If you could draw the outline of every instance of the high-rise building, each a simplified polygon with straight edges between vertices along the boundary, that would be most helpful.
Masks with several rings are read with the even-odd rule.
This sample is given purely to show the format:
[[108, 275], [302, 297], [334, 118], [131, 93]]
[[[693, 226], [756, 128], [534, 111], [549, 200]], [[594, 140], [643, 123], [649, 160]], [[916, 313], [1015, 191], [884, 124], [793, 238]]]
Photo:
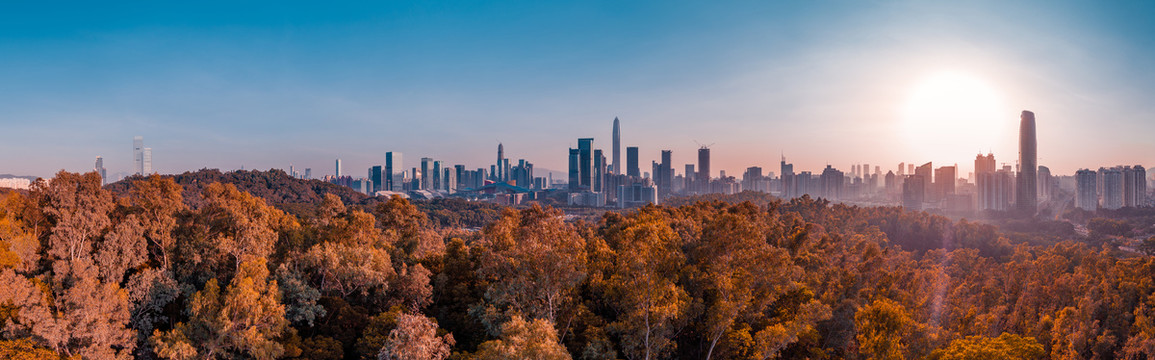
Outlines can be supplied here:
[[975, 173], [977, 200], [977, 209], [981, 211], [984, 210], [1005, 210], [1005, 205], [997, 204], [1000, 198], [998, 193], [1001, 189], [996, 176], [996, 163], [993, 154], [989, 153], [985, 156], [980, 153], [976, 156], [975, 163]]
[[152, 148], [147, 147], [143, 149], [142, 156], [142, 175], [150, 175], [154, 173], [152, 168], [153, 160]]
[[1037, 147], [1035, 118], [1033, 112], [1024, 110], [1021, 114], [1020, 133], [1019, 141], [1020, 145], [1019, 160], [1020, 171], [1017, 177], [1016, 196], [1016, 209], [1024, 214], [1033, 216], [1037, 211], [1038, 200], [1037, 177]]
[[580, 182], [580, 149], [569, 148], [569, 177], [568, 188], [571, 192], [580, 191], [581, 187]]
[[1097, 176], [1097, 172], [1089, 169], [1081, 169], [1076, 172], [1076, 206], [1081, 209], [1089, 211], [1096, 211], [1098, 207]]
[[911, 173], [915, 175], [922, 176], [923, 182], [923, 188], [925, 192], [923, 195], [923, 201], [933, 200], [933, 196], [934, 192], [932, 191], [933, 177], [933, 166], [931, 161], [915, 168]]
[[339, 158], [335, 160], [335, 172], [334, 177], [336, 178], [340, 178], [342, 170], [341, 169], [341, 158], [340, 160]]
[[923, 175], [910, 175], [905, 177], [903, 184], [903, 205], [906, 209], [915, 211], [922, 210], [926, 192], [926, 179]]
[[368, 189], [371, 193], [375, 193], [379, 191], [382, 191], [384, 183], [383, 180], [383, 169], [381, 165], [377, 165], [370, 168], [368, 174], [368, 178], [370, 182]]
[[399, 192], [404, 191], [405, 175], [405, 171], [403, 161], [403, 154], [399, 152], [387, 152], [385, 155], [385, 167], [386, 177], [385, 181], [386, 185], [385, 188], [390, 191]]
[[432, 176], [431, 169], [433, 165], [433, 159], [426, 157], [420, 159], [420, 172], [419, 190], [430, 190], [432, 185]]
[[1037, 193], [1040, 201], [1045, 201], [1051, 198], [1054, 185], [1051, 173], [1048, 167], [1039, 165], [1037, 172], [1037, 183], [1038, 189]]
[[685, 170], [683, 178], [683, 192], [691, 192], [694, 188], [694, 180], [696, 172], [694, 164], [685, 164], [684, 168]]
[[947, 166], [941, 167], [935, 170], [934, 175], [935, 179], [934, 184], [936, 195], [935, 199], [937, 200], [946, 198], [946, 196], [955, 194], [957, 179], [957, 165], [955, 166]]
[[499, 142], [498, 150], [496, 166], [495, 165], [496, 171], [494, 174], [495, 180], [499, 182], [504, 180], [504, 173], [505, 161], [503, 148], [503, 144]]
[[1134, 166], [1127, 166], [1122, 168], [1124, 192], [1123, 206], [1128, 207], [1135, 207], [1146, 206], [1146, 169], [1139, 165]]
[[781, 173], [780, 178], [781, 188], [780, 197], [788, 199], [798, 196], [798, 189], [795, 175], [793, 169], [793, 165], [786, 162], [784, 154], [781, 159], [780, 168]]
[[593, 151], [592, 144], [594, 140], [593, 138], [581, 138], [578, 140], [579, 146], [579, 175], [580, 185], [586, 189], [592, 189], [593, 183]]
[[626, 171], [626, 175], [632, 177], [640, 177], [641, 175], [638, 156], [639, 156], [639, 147], [627, 147], [626, 150], [627, 155]]
[[593, 176], [593, 191], [600, 192], [604, 191], [603, 187], [603, 183], [606, 173], [606, 159], [602, 150], [600, 149], [595, 149], [593, 157], [594, 161]]
[[612, 174], [622, 174], [623, 172], [621, 169], [622, 166], [620, 152], [620, 124], [619, 120], [616, 116], [613, 122], [612, 143]]
[[820, 176], [819, 181], [821, 190], [821, 196], [833, 201], [841, 200], [843, 191], [845, 174], [842, 172], [835, 169], [830, 165], [827, 165]]
[[711, 171], [710, 162], [710, 148], [703, 146], [698, 149], [698, 169], [697, 178], [695, 182], [697, 185], [699, 193], [706, 193], [710, 192]]
[[144, 156], [143, 155], [143, 136], [135, 136], [133, 139], [133, 156], [134, 166], [133, 171], [135, 175], [144, 175], [145, 173], [143, 165]]
[[443, 168], [443, 162], [434, 160], [432, 167], [432, 178], [431, 182], [432, 190], [439, 191], [448, 190], [444, 183], [443, 178], [444, 173]]
[[1101, 168], [1099, 172], [1102, 179], [1102, 208], [1113, 210], [1124, 207], [1124, 180], [1123, 173], [1120, 168], [1116, 168], [1106, 169]]
[[94, 170], [96, 172], [101, 176], [102, 186], [107, 184], [107, 174], [106, 170], [103, 165], [103, 159], [101, 156], [97, 156], [96, 158]]
[[665, 199], [670, 193], [672, 189], [673, 170], [672, 167], [672, 150], [661, 150], [660, 156], [662, 161], [654, 171], [653, 177], [658, 189], [659, 198]]
[[311, 180], [311, 168], [307, 168], [305, 169], [304, 178], [306, 180]]

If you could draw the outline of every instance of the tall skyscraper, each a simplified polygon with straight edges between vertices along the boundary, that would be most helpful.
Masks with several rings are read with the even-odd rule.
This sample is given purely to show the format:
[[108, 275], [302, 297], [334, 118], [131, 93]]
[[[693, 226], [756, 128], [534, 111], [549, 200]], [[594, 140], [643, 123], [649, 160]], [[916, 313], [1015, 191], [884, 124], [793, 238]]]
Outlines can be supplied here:
[[1100, 169], [1100, 174], [1102, 182], [1102, 208], [1114, 210], [1124, 207], [1124, 180], [1123, 173], [1119, 167], [1108, 169]]
[[1000, 188], [999, 179], [996, 175], [996, 163], [993, 154], [983, 155], [981, 153], [976, 156], [974, 168], [975, 168], [975, 175], [977, 199], [977, 209], [981, 211], [984, 210], [997, 210], [1001, 207], [1006, 208], [998, 204]]
[[432, 175], [431, 170], [432, 164], [434, 160], [426, 157], [421, 159], [420, 164], [420, 190], [430, 190], [432, 185]]
[[495, 181], [500, 181], [504, 180], [504, 173], [505, 161], [503, 148], [503, 144], [499, 142], [498, 150], [496, 166], [496, 173], [492, 174], [495, 176]]
[[612, 145], [613, 146], [612, 153], [612, 174], [622, 174], [623, 172], [621, 169], [622, 166], [620, 154], [620, 124], [619, 120], [616, 116], [613, 122]]
[[342, 173], [341, 164], [341, 158], [340, 160], [339, 158], [335, 160], [335, 172], [334, 177], [339, 178], [341, 177], [341, 171]]
[[710, 148], [703, 146], [698, 149], [698, 172], [696, 181], [700, 193], [708, 193], [710, 190], [711, 171], [710, 166]]
[[790, 199], [797, 196], [797, 187], [796, 178], [793, 169], [793, 165], [786, 162], [784, 154], [781, 159], [780, 168], [780, 187], [781, 185], [780, 197], [786, 199]]
[[1081, 209], [1089, 211], [1096, 211], [1098, 207], [1097, 176], [1097, 172], [1089, 169], [1081, 169], [1076, 172], [1076, 206]]
[[579, 191], [581, 186], [580, 183], [580, 149], [569, 148], [568, 190], [573, 191]]
[[375, 193], [379, 191], [382, 191], [384, 186], [383, 175], [384, 170], [381, 165], [372, 166], [369, 170], [368, 177], [371, 183], [369, 187], [370, 193]]
[[658, 164], [657, 168], [652, 171], [656, 172], [653, 175], [655, 182], [658, 185], [659, 197], [663, 199], [668, 196], [672, 189], [672, 150], [662, 150], [660, 154], [662, 162]]
[[134, 174], [139, 175], [145, 174], [143, 164], [144, 157], [143, 154], [143, 136], [135, 136], [133, 139], [133, 156], [134, 166], [133, 170]]
[[639, 149], [638, 147], [627, 147], [626, 150], [627, 161], [626, 166], [626, 175], [633, 177], [639, 177], [641, 176], [638, 157]]
[[1133, 207], [1146, 206], [1146, 173], [1145, 168], [1139, 165], [1123, 167], [1122, 171], [1123, 177], [1123, 206], [1128, 207]]
[[1017, 177], [1016, 196], [1016, 209], [1026, 215], [1034, 216], [1037, 211], [1038, 198], [1037, 179], [1037, 147], [1035, 118], [1033, 112], [1024, 110], [1021, 114], [1020, 133], [1020, 144], [1019, 161], [1020, 171]]
[[432, 178], [431, 182], [432, 190], [436, 191], [447, 190], [445, 185], [443, 182], [443, 165], [442, 161], [433, 161], [432, 174]]
[[96, 158], [94, 170], [96, 172], [100, 175], [102, 181], [102, 185], [107, 184], [107, 174], [106, 170], [103, 165], [103, 159], [101, 156], [97, 156]]
[[602, 149], [595, 149], [593, 157], [594, 158], [593, 179], [592, 191], [600, 192], [604, 191], [603, 186], [603, 181], [605, 177], [607, 164]]
[[387, 178], [385, 180], [386, 186], [386, 190], [397, 192], [404, 191], [405, 174], [405, 170], [403, 162], [403, 154], [399, 152], [387, 152], [385, 155], [385, 170]]
[[143, 149], [142, 156], [142, 175], [150, 175], [154, 173], [152, 166], [153, 162], [152, 153], [152, 148], [147, 147]]
[[593, 150], [592, 146], [593, 138], [581, 138], [578, 140], [579, 144], [579, 175], [580, 181], [579, 185], [587, 189], [592, 189], [593, 183]]

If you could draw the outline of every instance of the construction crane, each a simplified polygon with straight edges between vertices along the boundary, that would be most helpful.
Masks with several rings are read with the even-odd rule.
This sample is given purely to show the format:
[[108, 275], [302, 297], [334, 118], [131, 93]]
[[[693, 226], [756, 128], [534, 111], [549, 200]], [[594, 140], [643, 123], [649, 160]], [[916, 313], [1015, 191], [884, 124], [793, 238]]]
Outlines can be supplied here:
[[692, 140], [701, 148], [705, 148], [707, 149], [715, 144], [717, 143], [712, 143], [704, 145], [696, 140]]

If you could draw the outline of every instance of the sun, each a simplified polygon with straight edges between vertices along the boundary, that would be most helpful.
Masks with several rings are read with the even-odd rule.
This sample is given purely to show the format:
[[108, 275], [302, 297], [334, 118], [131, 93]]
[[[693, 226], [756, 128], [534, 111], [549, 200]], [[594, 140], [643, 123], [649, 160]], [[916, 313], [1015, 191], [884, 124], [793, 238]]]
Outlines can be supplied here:
[[940, 71], [924, 77], [912, 86], [906, 99], [901, 108], [902, 127], [905, 131], [904, 137], [914, 150], [920, 152], [929, 160], [963, 162], [965, 158], [957, 158], [962, 154], [973, 155], [976, 150], [989, 148], [999, 142], [1003, 137], [1009, 121], [1015, 121], [1015, 116], [1004, 103], [1003, 96], [992, 85], [978, 77], [960, 71]]

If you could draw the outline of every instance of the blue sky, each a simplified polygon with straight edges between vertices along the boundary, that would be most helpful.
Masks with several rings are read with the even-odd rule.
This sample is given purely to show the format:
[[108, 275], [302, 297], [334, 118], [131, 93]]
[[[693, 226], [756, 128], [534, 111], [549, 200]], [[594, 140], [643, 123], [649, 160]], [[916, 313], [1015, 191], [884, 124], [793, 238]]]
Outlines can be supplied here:
[[[747, 165], [776, 170], [780, 152], [805, 171], [864, 162], [891, 170], [899, 162], [959, 163], [965, 175], [978, 151], [993, 151], [998, 162], [1013, 163], [1017, 153], [1015, 134], [1019, 110], [1032, 109], [1038, 117], [1040, 163], [1063, 175], [1083, 167], [1152, 163], [1155, 152], [1155, 36], [1155, 7], [1149, 2], [763, 2], [685, 2], [395, 1], [334, 4], [269, 2], [171, 4], [163, 2], [0, 4], [0, 172], [47, 176], [58, 170], [87, 171], [100, 155], [111, 172], [129, 171], [132, 137], [140, 134], [154, 151], [154, 169], [167, 173], [203, 168], [313, 168], [316, 176], [332, 173], [332, 159], [343, 158], [347, 174], [359, 175], [390, 151], [403, 151], [409, 164], [426, 156], [474, 167], [489, 166], [500, 141], [512, 159], [524, 158], [542, 168], [565, 170], [567, 151], [579, 137], [591, 137], [608, 152], [612, 118], [622, 118], [623, 144], [640, 146], [645, 165], [663, 149], [673, 149], [676, 168], [694, 161], [695, 141], [713, 144], [714, 167], [738, 176]], [[922, 79], [942, 71], [959, 72], [990, 86], [1007, 118], [976, 122], [918, 117], [934, 126], [913, 127], [900, 111]]]

